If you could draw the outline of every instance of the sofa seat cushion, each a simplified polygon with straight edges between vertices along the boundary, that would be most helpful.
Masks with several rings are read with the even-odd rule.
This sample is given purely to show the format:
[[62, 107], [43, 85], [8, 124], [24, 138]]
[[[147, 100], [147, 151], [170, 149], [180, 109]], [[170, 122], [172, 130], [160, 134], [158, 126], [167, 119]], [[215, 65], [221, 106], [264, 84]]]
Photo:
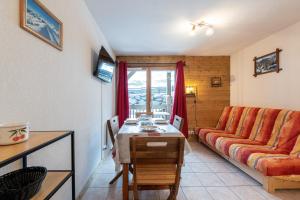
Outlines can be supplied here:
[[213, 128], [202, 128], [201, 130], [200, 128], [199, 135], [198, 133], [199, 138], [202, 142], [206, 143], [206, 137], [208, 133], [213, 132], [223, 133], [226, 131], [222, 130], [218, 130]]
[[288, 155], [284, 154], [271, 154], [257, 153], [253, 153], [249, 158], [247, 162], [248, 166], [262, 173], [263, 175], [268, 176], [277, 176], [296, 175], [300, 175], [300, 158], [293, 158]]
[[239, 136], [235, 136], [233, 133], [230, 133], [226, 132], [222, 133], [211, 132], [207, 134], [206, 139], [206, 143], [210, 146], [214, 148], [215, 148], [215, 145], [218, 138], [221, 137], [234, 138]]
[[229, 155], [230, 146], [233, 144], [241, 144], [258, 145], [263, 145], [262, 143], [254, 140], [246, 139], [233, 138], [225, 137], [219, 137], [216, 142], [215, 147], [218, 151], [227, 156], [229, 156]]
[[[247, 164], [248, 158], [249, 158], [251, 154], [256, 153], [276, 154], [289, 154], [289, 152], [287, 150], [283, 149], [276, 149], [270, 146], [262, 145], [254, 145], [238, 144], [235, 144], [231, 145], [229, 154], [232, 159], [234, 159], [234, 160], [244, 164]], [[231, 150], [231, 148], [233, 149], [235, 150]]]

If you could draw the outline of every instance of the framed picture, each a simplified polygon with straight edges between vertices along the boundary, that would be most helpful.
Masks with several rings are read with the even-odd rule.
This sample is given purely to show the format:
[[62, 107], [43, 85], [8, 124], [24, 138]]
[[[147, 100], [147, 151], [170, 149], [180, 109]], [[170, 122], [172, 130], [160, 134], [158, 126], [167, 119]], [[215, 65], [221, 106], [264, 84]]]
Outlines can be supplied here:
[[20, 27], [37, 37], [56, 48], [62, 51], [63, 47], [63, 25], [61, 21], [53, 14], [38, 0], [20, 0]]
[[279, 66], [279, 54], [282, 50], [277, 48], [276, 51], [260, 57], [255, 57], [254, 60], [254, 75], [255, 77], [258, 75], [264, 74], [266, 73], [275, 72], [279, 73], [282, 69]]
[[211, 87], [221, 87], [222, 86], [221, 77], [212, 77], [211, 80]]

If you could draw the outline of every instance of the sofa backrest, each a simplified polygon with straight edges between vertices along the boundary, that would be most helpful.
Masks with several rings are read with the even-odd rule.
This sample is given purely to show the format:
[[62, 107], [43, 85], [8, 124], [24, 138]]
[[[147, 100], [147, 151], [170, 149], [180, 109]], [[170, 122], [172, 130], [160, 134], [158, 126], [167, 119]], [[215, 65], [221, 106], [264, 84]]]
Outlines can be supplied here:
[[239, 123], [240, 118], [242, 114], [244, 107], [232, 107], [231, 112], [230, 112], [228, 120], [226, 124], [225, 131], [226, 132], [234, 133], [236, 130]]
[[259, 110], [249, 137], [250, 140], [253, 140], [259, 142], [263, 144], [266, 144], [270, 138], [273, 128], [275, 121], [278, 115], [281, 110], [279, 109], [275, 109], [263, 108]]
[[300, 135], [298, 135], [297, 139], [293, 148], [291, 152], [290, 153], [291, 158], [292, 157], [296, 157], [300, 158]]
[[257, 114], [259, 110], [259, 108], [257, 108], [245, 107], [242, 114], [236, 131], [235, 135], [238, 136], [245, 138], [248, 138], [249, 136], [255, 121]]
[[293, 148], [300, 133], [300, 112], [298, 111], [283, 110], [278, 116], [275, 124], [273, 129], [271, 137], [267, 144], [269, 146], [270, 146], [275, 149], [283, 150], [289, 153], [291, 152]]
[[223, 110], [223, 111], [216, 126], [216, 129], [220, 130], [224, 130], [226, 126], [226, 124], [228, 120], [230, 112], [232, 108], [231, 106], [226, 106]]

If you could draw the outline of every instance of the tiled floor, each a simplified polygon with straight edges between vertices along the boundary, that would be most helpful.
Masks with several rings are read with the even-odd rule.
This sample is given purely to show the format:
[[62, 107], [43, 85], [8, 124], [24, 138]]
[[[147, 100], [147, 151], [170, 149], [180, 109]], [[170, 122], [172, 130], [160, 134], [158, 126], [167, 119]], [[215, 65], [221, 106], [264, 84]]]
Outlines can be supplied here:
[[[195, 142], [191, 144], [193, 152], [185, 157], [186, 163], [182, 173], [181, 185], [177, 199], [180, 200], [260, 200], [282, 199], [287, 200], [300, 200], [300, 190], [280, 190], [273, 194], [269, 194], [263, 190], [260, 184], [216, 154], [201, 144]], [[111, 158], [101, 164], [93, 176], [91, 184], [81, 200], [121, 200], [121, 189], [122, 179], [120, 178], [114, 185], [110, 186], [108, 183], [114, 176], [114, 164]], [[142, 191], [140, 194], [140, 199], [145, 200], [165, 200], [168, 196], [168, 191]]]

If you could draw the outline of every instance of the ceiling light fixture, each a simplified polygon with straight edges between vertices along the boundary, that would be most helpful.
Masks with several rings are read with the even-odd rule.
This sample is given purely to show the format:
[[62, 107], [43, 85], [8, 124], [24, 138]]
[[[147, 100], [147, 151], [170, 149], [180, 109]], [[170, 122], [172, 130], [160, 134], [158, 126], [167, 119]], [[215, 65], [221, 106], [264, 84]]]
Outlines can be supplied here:
[[192, 35], [194, 35], [196, 31], [197, 31], [204, 28], [206, 29], [206, 32], [205, 32], [207, 36], [209, 36], [213, 35], [215, 31], [214, 30], [213, 26], [203, 21], [199, 22], [201, 23], [192, 23]]

